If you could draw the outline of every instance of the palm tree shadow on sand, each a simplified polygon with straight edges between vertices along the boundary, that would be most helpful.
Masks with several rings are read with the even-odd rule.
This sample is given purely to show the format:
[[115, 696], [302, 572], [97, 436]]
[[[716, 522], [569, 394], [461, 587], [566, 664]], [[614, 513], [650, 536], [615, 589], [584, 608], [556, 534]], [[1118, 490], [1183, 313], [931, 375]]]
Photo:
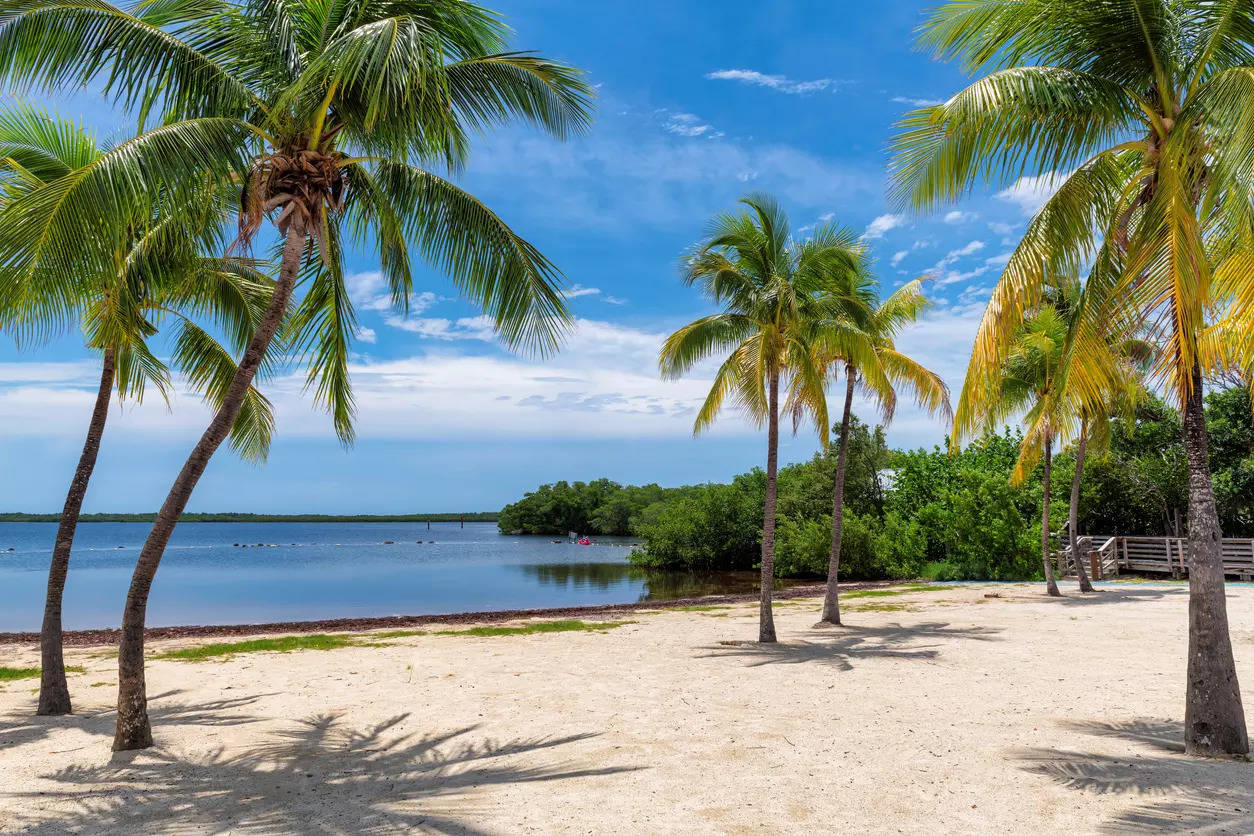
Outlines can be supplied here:
[[472, 834], [481, 832], [473, 824], [475, 790], [491, 785], [564, 780], [634, 771], [640, 767], [575, 768], [561, 761], [532, 766], [512, 760], [592, 738], [595, 734], [499, 741], [471, 738], [474, 726], [435, 735], [392, 734], [410, 715], [402, 714], [361, 731], [343, 727], [338, 714], [322, 714], [295, 723], [289, 730], [266, 732], [266, 742], [242, 751], [219, 748], [189, 759], [160, 748], [116, 755], [108, 765], [72, 766], [41, 776], [65, 788], [53, 791], [6, 794], [20, 804], [24, 817], [15, 822], [20, 832], [40, 834], [177, 832], [330, 833], [430, 832]]
[[770, 644], [745, 641], [733, 641], [700, 648], [697, 658], [740, 658], [750, 667], [772, 664], [801, 664], [814, 663], [831, 665], [842, 671], [852, 670], [855, 660], [872, 658], [888, 658], [910, 660], [930, 660], [938, 657], [940, 643], [951, 639], [968, 639], [982, 641], [996, 641], [1001, 629], [977, 626], [956, 627], [944, 622], [925, 622], [911, 625], [894, 624], [883, 626], [845, 626], [825, 629], [837, 631], [830, 639], [814, 641], [808, 640]]
[[[59, 729], [70, 727], [90, 735], [100, 737], [107, 744], [112, 738], [116, 713], [110, 710], [58, 716], [35, 716], [29, 713], [0, 718], [0, 750], [36, 742], [50, 736]], [[182, 725], [225, 726], [256, 722], [258, 718], [231, 713], [272, 694], [261, 694], [190, 704], [169, 701], [181, 691], [173, 690], [153, 696], [150, 700], [149, 712], [154, 724], [165, 727]]]
[[1114, 737], [1139, 743], [1151, 753], [1138, 756], [1101, 754], [1039, 748], [1019, 750], [1012, 755], [1025, 771], [1047, 777], [1064, 787], [1090, 793], [1150, 797], [1100, 825], [1101, 832], [1124, 834], [1161, 832], [1220, 833], [1254, 833], [1254, 765], [1247, 762], [1185, 758], [1183, 724], [1176, 722], [1144, 721], [1119, 722], [1064, 722], [1066, 728], [1101, 737]]

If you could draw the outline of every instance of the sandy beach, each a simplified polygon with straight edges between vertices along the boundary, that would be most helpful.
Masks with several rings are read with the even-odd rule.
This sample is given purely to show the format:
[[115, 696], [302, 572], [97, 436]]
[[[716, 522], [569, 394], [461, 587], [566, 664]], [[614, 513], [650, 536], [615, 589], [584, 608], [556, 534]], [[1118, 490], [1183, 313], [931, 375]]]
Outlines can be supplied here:
[[[341, 649], [247, 654], [208, 661], [153, 660], [147, 670], [157, 748], [111, 756], [116, 662], [108, 646], [67, 650], [77, 714], [68, 718], [33, 718], [35, 679], [0, 685], [0, 829], [6, 832], [383, 833], [416, 830], [462, 833], [1148, 832], [1248, 833], [1254, 830], [1254, 764], [1190, 760], [1181, 754], [1187, 593], [1183, 585], [1110, 585], [1094, 596], [1047, 600], [1035, 585], [961, 586], [848, 600], [844, 628], [815, 629], [818, 600], [789, 600], [778, 607], [779, 646], [757, 646], [754, 605], [595, 615], [611, 624], [605, 630], [494, 636], [367, 633]], [[1238, 666], [1248, 707], [1254, 702], [1254, 587], [1233, 586], [1228, 599]], [[34, 646], [0, 647], [0, 665], [36, 665]], [[206, 642], [154, 641], [153, 654]]]

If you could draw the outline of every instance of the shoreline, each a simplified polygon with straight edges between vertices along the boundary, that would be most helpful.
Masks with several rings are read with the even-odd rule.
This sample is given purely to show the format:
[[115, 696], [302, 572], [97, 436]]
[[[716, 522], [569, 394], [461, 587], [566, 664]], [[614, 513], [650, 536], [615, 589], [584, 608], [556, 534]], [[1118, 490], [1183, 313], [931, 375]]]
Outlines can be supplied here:
[[[355, 632], [387, 628], [439, 624], [491, 623], [530, 618], [562, 617], [648, 610], [678, 609], [694, 605], [757, 602], [758, 593], [743, 593], [700, 596], [668, 600], [553, 608], [467, 612], [440, 614], [357, 617], [249, 624], [148, 627], [145, 632], [146, 640], [154, 640], [278, 634], [284, 633]], [[122, 635], [119, 627], [63, 631], [63, 644], [67, 647], [89, 647], [116, 644]], [[825, 583], [795, 585], [774, 591], [773, 599], [780, 600], [817, 597], [825, 593]], [[39, 632], [0, 632], [0, 645], [27, 645], [39, 643]], [[840, 585], [842, 590], [871, 589], [907, 584], [909, 580], [857, 582]]]

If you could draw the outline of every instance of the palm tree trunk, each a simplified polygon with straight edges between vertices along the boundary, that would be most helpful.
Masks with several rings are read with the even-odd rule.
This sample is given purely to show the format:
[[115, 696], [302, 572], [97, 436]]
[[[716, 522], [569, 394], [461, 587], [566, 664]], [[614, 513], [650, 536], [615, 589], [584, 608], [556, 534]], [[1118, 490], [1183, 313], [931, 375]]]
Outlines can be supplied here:
[[1042, 555], [1048, 595], [1055, 597], [1062, 597], [1054, 577], [1052, 564], [1050, 559], [1049, 536], [1051, 476], [1052, 458], [1052, 436], [1047, 428], [1044, 440], [1043, 479], [1043, 494], [1041, 532]]
[[832, 536], [826, 591], [821, 622], [837, 625], [841, 624], [838, 594], [838, 577], [840, 564], [843, 523], [843, 498], [851, 417], [851, 409], [856, 381], [856, 373], [852, 367], [847, 365], [845, 370], [847, 383], [847, 388], [842, 417], [839, 446], [833, 495]]
[[73, 541], [83, 502], [96, 461], [107, 418], [115, 372], [115, 352], [110, 348], [104, 352], [100, 383], [85, 442], [61, 514], [50, 565], [44, 615], [41, 631], [41, 681], [36, 715], [63, 715], [73, 712], [64, 668], [62, 640], [62, 601]]
[[228, 435], [246, 394], [285, 313], [304, 251], [305, 235], [303, 227], [295, 221], [288, 228], [278, 279], [270, 303], [239, 364], [222, 404], [181, 470], [158, 514], [138, 559], [123, 612], [119, 659], [118, 710], [113, 751], [147, 748], [153, 743], [147, 708], [144, 668], [144, 634], [147, 600], [160, 560], [176, 525], [197, 483], [213, 454]]
[[1085, 593], [1094, 591], [1078, 549], [1079, 536], [1078, 531], [1078, 512], [1083, 466], [1085, 461], [1087, 440], [1087, 420], [1083, 419], [1076, 451], [1076, 467], [1072, 482], [1069, 510], [1069, 528], [1072, 560], [1076, 568], [1080, 591]]
[[1189, 492], [1188, 523], [1189, 557], [1189, 640], [1185, 720], [1186, 752], [1200, 756], [1221, 756], [1244, 755], [1250, 751], [1240, 690], [1235, 668], [1226, 609], [1225, 582], [1222, 561], [1222, 535], [1219, 523], [1208, 459], [1208, 441], [1205, 423], [1201, 370], [1195, 359], [1192, 375], [1192, 388], [1186, 400], [1182, 423], [1188, 470]]
[[761, 556], [760, 621], [759, 642], [772, 643], [777, 640], [773, 617], [772, 603], [774, 546], [776, 522], [778, 453], [778, 409], [779, 371], [772, 371], [769, 380], [768, 407], [769, 412], [768, 423], [767, 479], [765, 493], [763, 534]]

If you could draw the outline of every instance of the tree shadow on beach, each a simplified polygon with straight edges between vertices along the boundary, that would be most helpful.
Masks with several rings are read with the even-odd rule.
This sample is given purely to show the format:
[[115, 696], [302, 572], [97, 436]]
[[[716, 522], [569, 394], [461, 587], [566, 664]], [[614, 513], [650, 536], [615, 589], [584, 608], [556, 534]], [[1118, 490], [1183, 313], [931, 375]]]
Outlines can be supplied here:
[[[428, 831], [471, 834], [481, 832], [464, 820], [473, 811], [473, 791], [492, 785], [564, 780], [632, 771], [638, 767], [574, 768], [560, 761], [535, 766], [510, 759], [552, 750], [596, 736], [591, 734], [499, 741], [470, 738], [475, 726], [435, 735], [392, 734], [410, 715], [401, 714], [364, 730], [345, 729], [336, 714], [321, 714], [296, 723], [292, 729], [267, 733], [268, 742], [240, 752], [220, 748], [190, 759], [160, 748], [119, 755], [108, 765], [68, 767], [42, 777], [64, 787], [53, 791], [7, 794], [19, 802], [26, 818], [17, 822], [21, 832], [37, 834], [183, 832], [308, 833], [312, 834]], [[35, 810], [52, 801], [56, 809]]]
[[852, 670], [854, 661], [871, 658], [888, 658], [910, 660], [930, 660], [938, 657], [940, 642], [951, 639], [997, 640], [1000, 629], [980, 626], [956, 627], [944, 622], [924, 622], [919, 624], [905, 625], [823, 627], [837, 632], [831, 639], [819, 641], [780, 642], [763, 644], [756, 642], [728, 642], [700, 648], [697, 658], [740, 658], [750, 667], [772, 664], [798, 664], [817, 663], [831, 665], [842, 671]]
[[1024, 749], [1012, 755], [1025, 771], [1046, 777], [1065, 787], [1089, 793], [1151, 797], [1099, 826], [1103, 833], [1183, 832], [1202, 833], [1254, 833], [1254, 765], [1247, 762], [1195, 759], [1184, 756], [1184, 726], [1179, 722], [1137, 721], [1118, 723], [1092, 721], [1064, 723], [1066, 727], [1097, 736], [1119, 738], [1139, 743], [1153, 754], [1120, 756], [1049, 749]]
[[[0, 750], [39, 741], [65, 728], [72, 728], [108, 741], [113, 738], [116, 713], [114, 709], [57, 716], [34, 716], [32, 704], [31, 712], [0, 717]], [[180, 725], [225, 726], [254, 722], [258, 718], [232, 713], [272, 694], [260, 694], [189, 704], [170, 700], [182, 691], [172, 690], [149, 697], [149, 715], [155, 728]]]

